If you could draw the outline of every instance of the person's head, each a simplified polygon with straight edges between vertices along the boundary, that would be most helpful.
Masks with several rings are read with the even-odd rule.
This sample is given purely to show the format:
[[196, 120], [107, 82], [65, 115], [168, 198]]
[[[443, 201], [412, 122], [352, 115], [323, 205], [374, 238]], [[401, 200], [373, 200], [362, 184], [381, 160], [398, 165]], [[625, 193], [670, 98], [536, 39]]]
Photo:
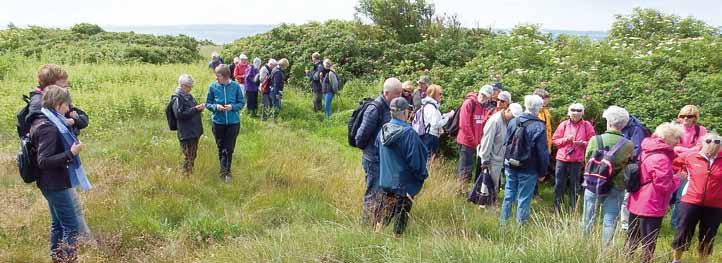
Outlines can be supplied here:
[[500, 82], [496, 82], [491, 84], [492, 88], [493, 88], [491, 98], [495, 100], [498, 99], [499, 94], [503, 91], [503, 86]]
[[712, 158], [717, 157], [721, 149], [721, 141], [722, 137], [721, 137], [716, 133], [711, 131], [706, 134], [702, 140], [702, 148], [700, 153], [708, 157], [708, 158]]
[[400, 81], [396, 78], [392, 77], [385, 80], [383, 87], [383, 96], [386, 101], [386, 102], [390, 102], [392, 100], [401, 96], [402, 92], [402, 86]]
[[680, 140], [684, 133], [684, 128], [679, 124], [670, 122], [668, 123], [663, 123], [658, 126], [657, 127], [654, 132], [654, 135], [664, 140], [666, 144], [673, 147], [677, 145], [680, 141]]
[[321, 59], [321, 55], [317, 52], [316, 52], [311, 55], [312, 60], [314, 63], [318, 63]]
[[504, 120], [508, 122], [510, 120], [522, 114], [523, 112], [522, 106], [518, 103], [511, 103], [508, 108], [504, 109], [503, 114], [503, 116]]
[[54, 64], [45, 64], [39, 68], [37, 74], [38, 86], [41, 90], [51, 85], [58, 85], [62, 87], [67, 87], [68, 75], [66, 71], [59, 66]]
[[405, 97], [410, 97], [414, 90], [414, 86], [412, 81], [406, 81], [402, 83], [402, 95]]
[[278, 61], [278, 65], [284, 70], [285, 70], [289, 67], [289, 63], [288, 59], [284, 58]]
[[502, 91], [498, 93], [497, 98], [497, 108], [500, 109], [507, 109], [512, 102], [512, 97], [510, 92], [506, 91]]
[[323, 64], [324, 69], [329, 70], [332, 68], [333, 64], [331, 60], [329, 59], [324, 59]]
[[239, 58], [239, 62], [243, 64], [247, 64], [248, 62], [248, 58], [245, 54], [241, 53], [243, 54], [240, 54], [238, 58]]
[[215, 61], [219, 60], [220, 58], [220, 57], [219, 53], [215, 52], [212, 52], [211, 57], [212, 60]]
[[543, 100], [540, 96], [536, 95], [528, 95], [524, 97], [524, 105], [527, 113], [529, 113], [535, 116], [538, 115], [539, 112], [543, 106]]
[[440, 103], [443, 97], [443, 88], [440, 86], [435, 84], [431, 84], [427, 90], [427, 97], [431, 97], [432, 98], [436, 101]]
[[684, 125], [686, 127], [690, 127], [696, 124], [697, 120], [699, 117], [699, 111], [696, 105], [685, 105], [680, 111], [677, 117], [679, 123]]
[[606, 119], [607, 125], [607, 129], [610, 130], [621, 131], [625, 127], [626, 127], [629, 121], [630, 117], [628, 112], [626, 109], [616, 106], [611, 106], [603, 112], [602, 117]]
[[186, 74], [183, 74], [179, 77], [178, 82], [178, 87], [180, 87], [184, 92], [188, 93], [192, 90], [194, 82], [194, 81], [190, 75]]
[[238, 64], [240, 61], [239, 57], [234, 57], [233, 60], [233, 64]]
[[584, 107], [581, 103], [573, 103], [575, 104], [571, 104], [568, 108], [568, 115], [570, 119], [574, 122], [577, 122], [583, 118], [585, 108]]
[[43, 107], [49, 109], [53, 110], [62, 115], [64, 115], [69, 111], [69, 107], [71, 99], [69, 92], [65, 89], [56, 85], [51, 85], [46, 87], [45, 91], [43, 92], [42, 103]]
[[539, 88], [535, 90], [533, 94], [538, 96], [542, 98], [544, 102], [544, 105], [542, 106], [546, 107], [548, 105], [549, 101], [549, 94], [545, 89]]
[[420, 90], [422, 91], [426, 91], [429, 86], [431, 85], [431, 81], [429, 76], [423, 75], [425, 76], [421, 76], [417, 82], [418, 85]]
[[408, 101], [404, 98], [402, 97], [399, 97], [392, 99], [390, 103], [389, 102], [390, 113], [392, 117], [393, 118], [398, 119], [405, 122], [408, 120], [409, 114], [410, 114], [408, 110], [409, 106], [410, 106]]
[[262, 64], [262, 60], [260, 58], [256, 57], [255, 57], [253, 61], [253, 65], [255, 68], [259, 68], [261, 65]]
[[272, 68], [276, 67], [278, 65], [278, 61], [272, 58], [268, 61], [267, 65]]
[[223, 64], [218, 65], [215, 69], [216, 80], [221, 84], [228, 84], [230, 81], [230, 77], [231, 75], [230, 70], [227, 65]]
[[489, 85], [485, 85], [480, 88], [477, 98], [478, 102], [483, 103], [487, 102], [491, 97], [493, 90], [493, 88]]

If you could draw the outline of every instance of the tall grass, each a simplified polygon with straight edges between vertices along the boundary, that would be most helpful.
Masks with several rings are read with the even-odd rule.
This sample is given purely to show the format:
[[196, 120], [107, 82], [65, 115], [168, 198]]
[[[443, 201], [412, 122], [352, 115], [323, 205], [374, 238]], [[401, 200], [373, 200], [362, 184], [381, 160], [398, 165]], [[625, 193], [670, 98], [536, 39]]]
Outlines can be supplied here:
[[[209, 126], [209, 113], [204, 113], [205, 135], [201, 138], [194, 176], [182, 177], [179, 171], [181, 155], [175, 133], [168, 131], [161, 113], [180, 73], [191, 73], [196, 80], [195, 97], [202, 100], [213, 75], [201, 62], [195, 65], [78, 65], [66, 67], [71, 75], [73, 102], [90, 114], [91, 124], [80, 137], [87, 145], [83, 153], [84, 163], [95, 189], [81, 195], [89, 224], [99, 241], [97, 245], [81, 248], [81, 259], [86, 262], [630, 262], [620, 251], [625, 237], [618, 233], [613, 247], [607, 250], [600, 249], [599, 232], [585, 238], [580, 232], [578, 217], [557, 217], [551, 211], [549, 202], [533, 204], [533, 219], [528, 225], [499, 227], [498, 211], [482, 211], [455, 194], [454, 160], [441, 160], [435, 165], [413, 209], [409, 226], [403, 238], [394, 238], [390, 231], [375, 233], [359, 222], [364, 179], [360, 166], [360, 152], [345, 145], [345, 123], [360, 96], [374, 96], [381, 87], [378, 83], [349, 81], [343, 95], [335, 100], [336, 113], [330, 120], [311, 110], [310, 96], [291, 88], [286, 92], [280, 121], [274, 124], [243, 116], [234, 159], [233, 180], [228, 184], [219, 180], [216, 150]], [[49, 218], [47, 204], [35, 186], [21, 183], [15, 170], [13, 159], [17, 143], [14, 135], [13, 112], [22, 105], [18, 97], [32, 85], [39, 62], [27, 61], [0, 81], [0, 103], [4, 105], [0, 119], [0, 202], [4, 207], [0, 222], [0, 262], [46, 262]], [[671, 233], [666, 224], [658, 245], [656, 262], [665, 262], [669, 257]], [[550, 201], [550, 188], [542, 187], [542, 195]]]

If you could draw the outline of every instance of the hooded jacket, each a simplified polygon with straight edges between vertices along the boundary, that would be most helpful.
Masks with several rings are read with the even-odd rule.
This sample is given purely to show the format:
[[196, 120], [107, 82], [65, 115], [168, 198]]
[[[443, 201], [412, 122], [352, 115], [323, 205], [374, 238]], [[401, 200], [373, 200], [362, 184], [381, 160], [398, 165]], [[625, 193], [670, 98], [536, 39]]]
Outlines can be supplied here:
[[379, 149], [380, 165], [380, 176], [379, 183], [382, 189], [396, 193], [403, 196], [408, 195], [414, 196], [419, 193], [428, 174], [426, 163], [428, 152], [420, 138], [410, 125], [405, 122], [398, 119], [393, 119], [383, 126], [377, 138], [376, 143]]
[[509, 140], [512, 140], [513, 135], [519, 123], [529, 121], [525, 129], [525, 138], [530, 152], [529, 159], [523, 162], [521, 166], [517, 167], [506, 165], [511, 171], [527, 174], [535, 174], [538, 176], [545, 175], [548, 168], [550, 155], [547, 144], [546, 129], [545, 123], [536, 116], [530, 113], [526, 112], [521, 115], [511, 120], [507, 127], [506, 143], [510, 143]]
[[431, 97], [426, 97], [421, 100], [421, 106], [423, 119], [425, 124], [429, 126], [429, 134], [438, 137], [442, 134], [443, 128], [446, 124], [448, 122], [449, 118], [441, 113], [439, 109], [439, 103]]
[[645, 138], [649, 136], [648, 132], [641, 122], [635, 116], [631, 116], [627, 125], [622, 131], [624, 137], [632, 142], [634, 146], [632, 156], [633, 160], [637, 160], [641, 151], [641, 146], [642, 142]]
[[628, 203], [629, 212], [639, 216], [650, 217], [664, 217], [672, 195], [675, 192], [681, 181], [680, 177], [674, 176], [672, 161], [675, 155], [672, 147], [666, 143], [663, 139], [653, 135], [642, 142], [642, 147], [640, 170], [641, 176], [640, 180], [642, 185], [638, 191], [630, 194]]
[[[584, 120], [574, 123], [570, 120], [564, 120], [558, 127], [554, 133], [552, 140], [553, 143], [558, 149], [556, 156], [556, 160], [568, 162], [584, 163], [584, 152], [590, 139], [596, 135], [594, 128], [588, 121]], [[573, 137], [572, 142], [564, 139], [569, 136]], [[583, 143], [575, 146], [574, 141], [582, 141]]]
[[[476, 149], [481, 140], [486, 116], [486, 112], [483, 106], [479, 102], [477, 98], [477, 94], [472, 92], [468, 94], [460, 109], [459, 122], [459, 129], [456, 140], [457, 143], [473, 149]], [[472, 103], [473, 105], [473, 113], [472, 110]]]
[[245, 73], [244, 80], [244, 86], [246, 91], [249, 92], [257, 92], [259, 88], [260, 83], [257, 77], [259, 73], [259, 69], [252, 65], [250, 66], [249, 66]]
[[197, 104], [195, 98], [189, 93], [184, 92], [178, 87], [176, 91], [177, 98], [172, 107], [174, 113], [177, 120], [177, 134], [180, 141], [190, 140], [199, 138], [203, 133], [201, 113], [194, 108]]
[[681, 200], [683, 202], [700, 206], [709, 207], [722, 208], [722, 153], [719, 153], [715, 159], [710, 159], [697, 152], [695, 153], [687, 153], [676, 158], [673, 163], [675, 171], [686, 173], [688, 174], [688, 182]]
[[246, 63], [241, 63], [239, 62], [235, 67], [233, 73], [234, 79], [240, 84], [246, 85], [245, 84], [245, 76], [246, 72], [249, 67], [250, 66]]
[[[213, 113], [212, 118], [213, 123], [217, 124], [226, 125], [236, 124], [240, 123], [240, 111], [245, 104], [243, 95], [239, 85], [234, 81], [231, 80], [228, 84], [224, 85], [221, 84], [216, 81], [209, 86], [205, 107]], [[225, 105], [228, 104], [232, 105], [231, 111], [217, 111], [216, 106], [219, 105]]]
[[70, 150], [65, 150], [61, 135], [57, 127], [40, 111], [35, 111], [28, 115], [27, 120], [32, 124], [30, 130], [30, 136], [33, 146], [36, 150], [36, 161], [39, 168], [35, 170], [38, 179], [36, 182], [37, 187], [44, 190], [61, 190], [71, 188], [71, 184], [67, 166], [73, 161], [73, 156]]

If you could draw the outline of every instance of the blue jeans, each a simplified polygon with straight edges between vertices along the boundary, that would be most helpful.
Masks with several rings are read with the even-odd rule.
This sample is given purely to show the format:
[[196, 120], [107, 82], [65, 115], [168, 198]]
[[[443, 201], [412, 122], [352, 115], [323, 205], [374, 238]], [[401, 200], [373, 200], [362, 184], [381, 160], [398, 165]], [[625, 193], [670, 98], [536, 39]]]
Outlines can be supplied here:
[[687, 184], [687, 180], [685, 179], [684, 179], [677, 190], [674, 194], [674, 196], [673, 201], [674, 201], [671, 213], [671, 218], [670, 222], [673, 229], [677, 229], [679, 221], [679, 209], [678, 207], [683, 194], [684, 190], [685, 189]]
[[612, 187], [608, 194], [601, 195], [597, 195], [588, 190], [585, 190], [584, 195], [584, 203], [582, 221], [581, 227], [584, 234], [589, 234], [598, 216], [597, 212], [601, 209], [603, 220], [602, 239], [604, 246], [610, 245], [615, 233], [617, 220], [619, 216], [624, 193], [622, 191]]
[[41, 192], [48, 202], [51, 219], [51, 233], [50, 231], [51, 256], [63, 259], [68, 259], [76, 257], [76, 244], [80, 229], [79, 215], [78, 212], [80, 209], [73, 192], [76, 189], [69, 188], [62, 190], [54, 191], [41, 189]]
[[470, 178], [473, 167], [474, 160], [477, 158], [476, 153], [476, 149], [463, 145], [459, 145], [459, 156], [458, 175], [464, 179], [468, 180]]
[[500, 222], [503, 226], [507, 219], [511, 217], [511, 212], [514, 201], [518, 204], [516, 216], [517, 223], [522, 224], [527, 222], [530, 216], [531, 203], [534, 191], [537, 181], [537, 174], [529, 174], [517, 172], [507, 168], [505, 171], [506, 179], [503, 202], [501, 208], [501, 215]]
[[576, 201], [581, 189], [580, 181], [582, 164], [581, 162], [566, 162], [557, 160], [555, 170], [554, 204], [554, 206], [557, 212], [561, 212], [562, 204], [564, 195], [568, 194], [568, 199], [566, 203], [571, 208], [570, 212], [574, 210], [576, 205]]
[[326, 92], [328, 93], [324, 93], [324, 108], [325, 114], [327, 118], [331, 117], [332, 113], [332, 102], [334, 95], [334, 93], [332, 92]]
[[363, 159], [362, 164], [364, 171], [366, 174], [365, 180], [366, 186], [364, 195], [363, 200], [363, 220], [366, 221], [371, 218], [369, 214], [371, 212], [377, 211], [376, 207], [378, 203], [376, 199], [376, 195], [380, 190], [379, 180], [380, 162], [373, 162]]

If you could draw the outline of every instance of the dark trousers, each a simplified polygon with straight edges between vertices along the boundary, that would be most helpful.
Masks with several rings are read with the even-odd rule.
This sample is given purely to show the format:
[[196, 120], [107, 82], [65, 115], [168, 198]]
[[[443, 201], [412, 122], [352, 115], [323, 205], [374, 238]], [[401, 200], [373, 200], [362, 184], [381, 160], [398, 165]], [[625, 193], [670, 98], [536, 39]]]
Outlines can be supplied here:
[[258, 108], [258, 91], [246, 91], [247, 103], [247, 108], [251, 113], [251, 114], [255, 115], [255, 113]]
[[197, 150], [199, 139], [195, 137], [195, 139], [184, 140], [180, 142], [181, 149], [184, 156], [183, 164], [182, 167], [184, 175], [188, 175], [192, 174], [195, 160], [197, 155]]
[[380, 162], [373, 162], [363, 159], [362, 162], [362, 166], [366, 174], [365, 181], [365, 190], [363, 200], [363, 209], [362, 220], [365, 224], [372, 220], [372, 214], [376, 212], [380, 202], [379, 197], [377, 194], [379, 191], [379, 178]]
[[382, 220], [384, 226], [389, 225], [393, 219], [395, 222], [394, 229], [394, 233], [398, 235], [402, 235], [408, 222], [409, 214], [413, 204], [409, 197], [405, 196], [389, 191], [383, 190], [380, 194], [381, 203], [380, 210], [377, 214]]
[[699, 243], [698, 250], [699, 255], [704, 256], [711, 255], [713, 245], [717, 231], [722, 220], [722, 208], [706, 207], [696, 205], [683, 202], [678, 203], [679, 217], [679, 222], [675, 236], [672, 243], [672, 248], [676, 250], [688, 251], [694, 234], [695, 229], [699, 222], [699, 232], [698, 239]]
[[427, 148], [429, 155], [433, 155], [437, 153], [439, 148], [440, 142], [440, 141], [439, 137], [429, 134], [425, 134], [421, 136], [421, 139], [424, 144]]
[[262, 96], [262, 110], [261, 114], [262, 120], [265, 120], [271, 115], [272, 111], [272, 102], [270, 93], [263, 93]]
[[221, 176], [230, 176], [232, 157], [240, 127], [240, 124], [232, 124], [228, 125], [216, 124], [214, 122], [212, 129], [216, 142], [218, 148], [220, 165]]
[[577, 199], [581, 191], [580, 179], [582, 163], [557, 161], [556, 163], [555, 174], [554, 201], [554, 206], [557, 212], [561, 212], [562, 203], [565, 192], [569, 196], [566, 204], [572, 207], [570, 211], [574, 211]]
[[631, 255], [641, 244], [643, 252], [642, 257], [642, 262], [651, 262], [656, 246], [656, 241], [661, 228], [663, 217], [648, 217], [640, 216], [630, 213], [629, 220], [629, 237], [625, 244], [625, 249], [627, 253]]
[[314, 112], [317, 112], [322, 110], [322, 104], [323, 94], [320, 89], [316, 90], [313, 90], [313, 108]]

